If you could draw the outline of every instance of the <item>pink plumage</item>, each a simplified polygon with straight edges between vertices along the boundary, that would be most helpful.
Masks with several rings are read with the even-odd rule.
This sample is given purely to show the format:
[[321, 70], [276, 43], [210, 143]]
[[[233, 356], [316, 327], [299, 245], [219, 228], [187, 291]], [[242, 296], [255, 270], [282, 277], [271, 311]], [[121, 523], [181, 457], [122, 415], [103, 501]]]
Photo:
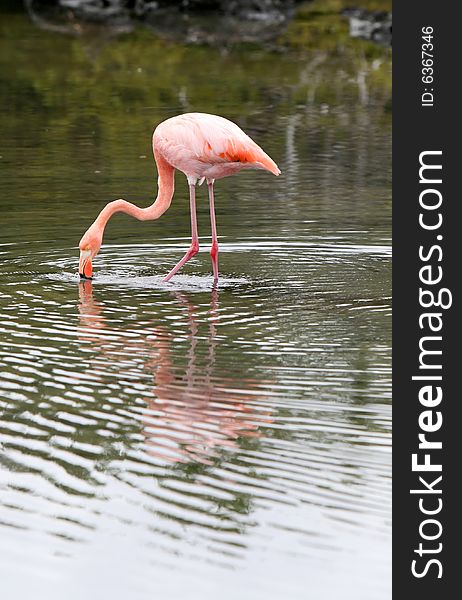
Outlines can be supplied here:
[[230, 175], [244, 168], [265, 169], [279, 176], [280, 171], [276, 164], [257, 144], [234, 123], [222, 117], [203, 113], [188, 113], [165, 120], [157, 127], [153, 135], [153, 148], [159, 152], [171, 165], [181, 171], [187, 176], [188, 180], [217, 179]]
[[234, 123], [222, 117], [203, 113], [188, 113], [167, 119], [158, 125], [153, 134], [153, 151], [159, 173], [157, 198], [153, 204], [143, 209], [122, 199], [111, 202], [105, 206], [79, 242], [80, 252], [79, 274], [83, 278], [92, 278], [92, 259], [99, 251], [107, 222], [114, 212], [124, 212], [140, 220], [158, 219], [170, 206], [174, 190], [174, 168], [181, 171], [187, 176], [190, 192], [191, 228], [191, 246], [184, 256], [163, 280], [167, 281], [200, 249], [197, 228], [195, 191], [197, 183], [201, 184], [206, 178], [208, 186], [212, 235], [211, 255], [214, 279], [218, 280], [218, 242], [216, 226], [214, 200], [214, 181], [247, 168], [264, 169], [276, 175], [281, 174], [278, 166], [257, 144]]

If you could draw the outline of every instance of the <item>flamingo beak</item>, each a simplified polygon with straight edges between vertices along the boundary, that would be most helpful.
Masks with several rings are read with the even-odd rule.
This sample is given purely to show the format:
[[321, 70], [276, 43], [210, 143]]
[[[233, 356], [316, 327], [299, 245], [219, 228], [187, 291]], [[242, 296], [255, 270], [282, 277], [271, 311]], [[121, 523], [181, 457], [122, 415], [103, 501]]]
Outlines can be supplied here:
[[83, 250], [80, 252], [79, 269], [79, 274], [82, 279], [92, 279], [92, 259], [90, 250]]

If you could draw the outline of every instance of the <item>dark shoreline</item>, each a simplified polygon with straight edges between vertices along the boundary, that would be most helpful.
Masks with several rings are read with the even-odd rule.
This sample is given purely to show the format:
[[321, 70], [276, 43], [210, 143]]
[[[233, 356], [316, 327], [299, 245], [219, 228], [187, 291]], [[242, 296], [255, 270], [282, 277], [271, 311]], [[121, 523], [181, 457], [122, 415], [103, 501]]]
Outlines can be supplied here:
[[[90, 29], [101, 27], [114, 33], [129, 33], [140, 23], [165, 38], [190, 44], [227, 45], [238, 43], [267, 43], [276, 40], [286, 29], [297, 14], [297, 6], [310, 5], [311, 1], [289, 0], [187, 0], [159, 1], [139, 0], [24, 0], [24, 6], [33, 22], [38, 26], [47, 30], [70, 35], [80, 35]], [[339, 16], [349, 20], [349, 29], [351, 38], [361, 38], [386, 46], [391, 46], [392, 14], [386, 11], [370, 11], [362, 8], [348, 7], [339, 12]], [[17, 10], [17, 4], [13, 4], [10, 9]]]

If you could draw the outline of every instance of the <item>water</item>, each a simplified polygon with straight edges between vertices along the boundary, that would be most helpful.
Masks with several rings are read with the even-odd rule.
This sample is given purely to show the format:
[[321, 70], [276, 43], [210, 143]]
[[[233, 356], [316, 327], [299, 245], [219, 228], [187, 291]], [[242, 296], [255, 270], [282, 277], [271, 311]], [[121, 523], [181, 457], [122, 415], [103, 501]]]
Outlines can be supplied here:
[[[23, 14], [2, 15], [0, 47], [1, 140], [0, 385], [0, 541], [2, 597], [9, 599], [153, 598], [293, 599], [324, 598], [384, 599], [390, 597], [390, 423], [390, 171], [389, 58], [386, 50], [355, 41], [319, 44], [321, 49], [299, 50], [296, 21], [287, 35], [284, 53], [256, 47], [220, 50], [166, 42], [141, 29], [121, 37], [66, 37], [35, 28]], [[79, 283], [77, 241], [106, 201], [121, 197], [145, 206], [155, 197], [155, 171], [149, 150], [152, 127], [165, 117], [192, 109], [213, 112], [235, 119], [278, 163], [283, 173], [279, 179], [263, 172], [246, 172], [216, 183], [221, 280], [214, 288], [208, 251], [211, 239], [205, 188], [198, 189], [198, 214], [201, 251], [168, 285], [161, 280], [189, 245], [187, 182], [179, 173], [172, 207], [158, 222], [142, 223], [117, 214], [109, 223], [102, 251], [94, 261], [95, 281]]]

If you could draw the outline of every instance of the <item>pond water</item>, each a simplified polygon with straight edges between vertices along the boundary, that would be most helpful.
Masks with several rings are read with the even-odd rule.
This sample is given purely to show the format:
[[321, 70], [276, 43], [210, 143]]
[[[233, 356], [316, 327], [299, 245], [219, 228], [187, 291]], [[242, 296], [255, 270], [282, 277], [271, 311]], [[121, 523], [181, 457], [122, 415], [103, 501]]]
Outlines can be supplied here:
[[[10, 599], [155, 598], [227, 599], [389, 599], [391, 574], [391, 384], [390, 95], [388, 50], [347, 38], [347, 24], [340, 23], [337, 38], [300, 48], [301, 25], [295, 22], [277, 50], [251, 46], [217, 49], [162, 40], [143, 27], [121, 37], [92, 31], [76, 37], [40, 30], [21, 13], [2, 15], [0, 49], [1, 140], [0, 145], [1, 271], [0, 315], [0, 541], [2, 597]], [[221, 281], [214, 288], [209, 255], [210, 231], [205, 185], [197, 190], [201, 252], [167, 285], [160, 281], [189, 245], [189, 211], [186, 179], [177, 173], [173, 205], [158, 222], [139, 222], [119, 214], [109, 222], [101, 254], [94, 261], [95, 280], [81, 283], [77, 275], [79, 238], [106, 202], [121, 197], [146, 207], [156, 195], [156, 174], [150, 147], [152, 130], [162, 119], [187, 111], [214, 112], [235, 120], [276, 160], [283, 175], [247, 171], [216, 183]]]

